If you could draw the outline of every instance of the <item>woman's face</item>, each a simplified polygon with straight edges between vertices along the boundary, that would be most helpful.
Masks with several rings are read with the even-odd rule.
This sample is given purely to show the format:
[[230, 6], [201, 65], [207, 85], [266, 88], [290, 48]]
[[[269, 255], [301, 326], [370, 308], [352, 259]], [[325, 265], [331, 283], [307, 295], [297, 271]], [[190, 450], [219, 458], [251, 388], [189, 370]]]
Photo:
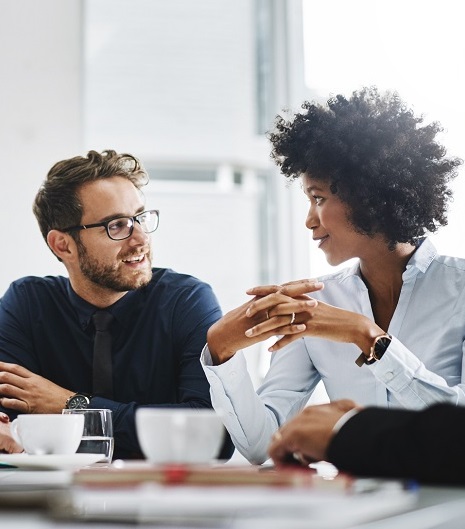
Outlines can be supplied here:
[[329, 183], [322, 180], [315, 179], [306, 174], [302, 176], [303, 189], [310, 202], [310, 208], [306, 220], [306, 227], [312, 231], [313, 240], [318, 241], [318, 247], [324, 252], [328, 263], [333, 266], [339, 265], [349, 259], [363, 256], [370, 240], [367, 236], [357, 232], [349, 220], [349, 210], [347, 205], [339, 199], [338, 195], [331, 192]]

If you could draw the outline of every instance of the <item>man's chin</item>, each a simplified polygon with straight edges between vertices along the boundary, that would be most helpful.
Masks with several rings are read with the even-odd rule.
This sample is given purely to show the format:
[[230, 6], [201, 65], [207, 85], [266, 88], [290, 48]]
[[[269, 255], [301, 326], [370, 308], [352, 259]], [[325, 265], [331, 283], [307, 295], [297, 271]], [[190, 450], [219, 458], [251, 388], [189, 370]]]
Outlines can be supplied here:
[[120, 292], [125, 292], [139, 289], [144, 287], [148, 285], [152, 278], [152, 271], [150, 268], [149, 271], [144, 271], [144, 273], [139, 273], [125, 280], [116, 281], [111, 284], [107, 284], [107, 286], [116, 290]]
[[134, 278], [134, 284], [135, 286], [131, 289], [138, 289], [147, 286], [150, 282], [152, 278], [152, 270], [150, 267], [149, 269], [138, 275]]

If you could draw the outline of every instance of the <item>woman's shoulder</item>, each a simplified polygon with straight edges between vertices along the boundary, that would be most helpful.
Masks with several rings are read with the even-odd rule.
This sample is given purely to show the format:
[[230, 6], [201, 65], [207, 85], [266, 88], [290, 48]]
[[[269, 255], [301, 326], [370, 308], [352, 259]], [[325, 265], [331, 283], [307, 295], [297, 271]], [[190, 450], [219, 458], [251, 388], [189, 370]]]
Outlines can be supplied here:
[[465, 272], [465, 258], [457, 256], [452, 256], [439, 254], [435, 256], [434, 262], [441, 266], [443, 266], [448, 268], [455, 269], [460, 272]]
[[465, 272], [465, 257], [456, 256], [441, 254], [437, 251], [436, 247], [433, 243], [430, 238], [425, 238], [412, 258], [411, 263], [419, 268], [420, 270], [425, 271], [433, 264], [433, 269], [437, 267], [446, 269], [455, 270], [459, 273]]

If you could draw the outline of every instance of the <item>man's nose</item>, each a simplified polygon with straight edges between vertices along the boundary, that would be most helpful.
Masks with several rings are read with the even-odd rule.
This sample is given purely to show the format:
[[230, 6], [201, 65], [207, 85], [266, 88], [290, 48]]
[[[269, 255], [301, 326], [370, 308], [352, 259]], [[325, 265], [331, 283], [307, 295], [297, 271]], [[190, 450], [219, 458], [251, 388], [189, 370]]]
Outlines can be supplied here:
[[135, 221], [134, 224], [132, 233], [130, 237], [129, 236], [129, 241], [132, 242], [136, 244], [145, 244], [148, 242], [149, 238], [149, 234], [146, 233], [142, 228], [141, 224], [137, 221]]

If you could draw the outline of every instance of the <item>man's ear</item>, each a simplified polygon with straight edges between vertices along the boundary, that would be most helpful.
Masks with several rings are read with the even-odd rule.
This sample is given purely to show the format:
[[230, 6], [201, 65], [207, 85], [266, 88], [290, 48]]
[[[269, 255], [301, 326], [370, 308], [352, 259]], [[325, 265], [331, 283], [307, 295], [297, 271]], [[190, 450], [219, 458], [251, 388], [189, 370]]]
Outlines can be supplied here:
[[57, 230], [50, 230], [47, 236], [47, 243], [50, 248], [55, 255], [62, 261], [66, 262], [73, 258], [76, 253], [76, 244], [73, 238], [67, 233]]

